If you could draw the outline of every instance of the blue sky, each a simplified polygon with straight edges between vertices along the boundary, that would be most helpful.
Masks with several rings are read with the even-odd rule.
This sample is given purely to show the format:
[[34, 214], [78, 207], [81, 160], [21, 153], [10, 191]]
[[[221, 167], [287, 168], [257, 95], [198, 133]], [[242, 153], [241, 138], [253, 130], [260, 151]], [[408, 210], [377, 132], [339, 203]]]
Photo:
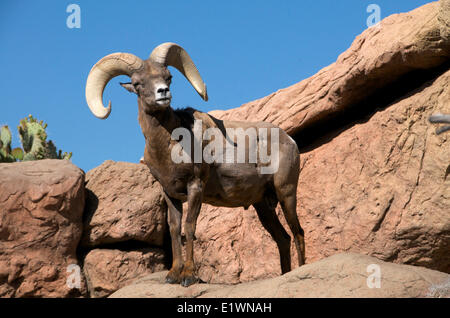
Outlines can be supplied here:
[[[154, 47], [163, 42], [176, 42], [185, 48], [192, 57], [208, 87], [209, 101], [204, 102], [187, 82], [176, 70], [172, 69], [173, 108], [189, 106], [205, 111], [233, 108], [305, 79], [331, 63], [350, 46], [355, 37], [367, 28], [366, 21], [370, 14], [365, 10], [372, 2], [380, 6], [382, 19], [394, 13], [406, 12], [429, 2], [425, 0], [348, 0], [344, 1], [324, 0], [259, 1], [253, 0], [202, 1], [198, 0], [146, 1], [85, 0], [77, 1], [46, 0], [42, 1], [0, 0], [0, 64], [1, 74], [0, 125], [8, 124], [13, 130], [13, 147], [20, 145], [16, 127], [21, 119], [30, 114], [48, 123], [48, 135], [61, 150], [73, 152], [72, 162], [87, 172], [107, 160], [138, 162], [144, 150], [144, 139], [137, 121], [137, 103], [135, 95], [127, 92], [117, 84], [129, 80], [125, 77], [118, 77], [112, 80], [105, 90], [104, 101], [112, 100], [113, 111], [107, 120], [99, 120], [91, 114], [86, 104], [84, 93], [86, 79], [92, 65], [105, 55], [116, 52], [129, 52], [146, 59]], [[66, 24], [68, 5], [73, 3], [81, 7], [81, 28], [69, 29]]]

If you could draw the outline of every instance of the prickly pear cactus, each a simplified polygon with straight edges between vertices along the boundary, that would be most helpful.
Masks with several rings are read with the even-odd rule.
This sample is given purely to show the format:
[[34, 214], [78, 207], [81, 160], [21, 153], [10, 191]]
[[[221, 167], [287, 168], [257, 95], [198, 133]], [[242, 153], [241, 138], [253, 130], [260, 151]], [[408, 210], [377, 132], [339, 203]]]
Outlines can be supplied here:
[[30, 115], [29, 117], [21, 120], [18, 129], [24, 152], [24, 161], [33, 160], [38, 160], [44, 158], [45, 150], [45, 146], [47, 135], [45, 131], [46, 125], [43, 125], [43, 122], [37, 122], [37, 120]]
[[20, 148], [16, 148], [11, 150], [11, 144], [12, 138], [11, 133], [9, 127], [5, 125], [0, 128], [0, 162], [14, 162], [17, 160], [22, 160], [23, 154], [22, 150]]
[[12, 159], [11, 152], [11, 133], [7, 125], [0, 128], [0, 161], [3, 162], [11, 162], [15, 161], [13, 157]]
[[45, 130], [47, 128], [47, 124], [42, 121], [38, 121], [30, 115], [28, 117], [23, 119], [18, 127], [20, 137], [24, 151], [23, 158], [24, 161], [45, 159], [70, 159], [73, 153], [61, 153], [60, 149], [58, 153], [52, 141], [47, 141], [47, 134]]
[[11, 149], [11, 133], [7, 125], [0, 128], [0, 162], [14, 162], [18, 160], [23, 161], [46, 159], [70, 159], [73, 154], [60, 151], [62, 150], [57, 151], [56, 147], [51, 140], [47, 142], [47, 134], [45, 130], [48, 126], [42, 121], [38, 121], [30, 115], [28, 117], [23, 119], [18, 127], [19, 134], [23, 149], [19, 148]]

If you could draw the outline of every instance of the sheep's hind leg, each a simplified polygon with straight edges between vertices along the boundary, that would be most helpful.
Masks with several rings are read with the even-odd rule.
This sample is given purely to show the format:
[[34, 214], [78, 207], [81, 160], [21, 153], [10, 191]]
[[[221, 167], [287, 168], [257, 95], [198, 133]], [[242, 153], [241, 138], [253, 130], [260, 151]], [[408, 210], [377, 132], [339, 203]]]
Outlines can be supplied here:
[[187, 193], [188, 197], [188, 209], [184, 228], [186, 237], [186, 259], [183, 270], [181, 274], [181, 282], [182, 286], [187, 287], [199, 281], [195, 275], [195, 266], [194, 261], [193, 248], [197, 218], [201, 208], [203, 192], [202, 194], [202, 184], [200, 180], [196, 180], [188, 185]]
[[296, 212], [296, 193], [295, 188], [288, 194], [278, 194], [281, 206], [285, 216], [287, 222], [294, 236], [294, 240], [296, 247], [298, 258], [298, 262], [299, 266], [306, 264], [305, 263], [305, 252], [304, 231], [301, 227]]
[[290, 237], [280, 222], [276, 213], [275, 208], [272, 207], [264, 200], [253, 205], [263, 226], [269, 233], [277, 244], [279, 250], [281, 270], [282, 274], [291, 271], [290, 241]]
[[168, 208], [168, 221], [171, 239], [173, 257], [173, 261], [172, 266], [169, 272], [166, 277], [166, 282], [172, 284], [181, 283], [181, 274], [183, 267], [182, 249], [181, 236], [181, 224], [182, 208], [182, 204], [180, 200], [175, 199], [168, 197], [165, 193], [165, 198]]

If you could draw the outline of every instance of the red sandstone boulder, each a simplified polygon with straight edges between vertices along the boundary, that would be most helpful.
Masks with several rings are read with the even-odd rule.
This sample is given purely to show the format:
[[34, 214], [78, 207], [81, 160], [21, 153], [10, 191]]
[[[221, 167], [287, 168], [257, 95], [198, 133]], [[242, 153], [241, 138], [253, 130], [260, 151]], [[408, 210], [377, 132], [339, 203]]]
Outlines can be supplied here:
[[86, 288], [84, 279], [77, 264], [76, 251], [82, 232], [82, 216], [84, 204], [84, 172], [66, 160], [41, 160], [17, 163], [0, 163], [0, 297], [67, 297], [82, 296], [86, 294]]
[[166, 205], [163, 197], [162, 188], [150, 173], [149, 169], [145, 165], [139, 164], [112, 161], [108, 160], [98, 167], [94, 168], [86, 174], [86, 187], [87, 191], [86, 206], [84, 217], [84, 230], [82, 240], [82, 245], [91, 247], [133, 240], [147, 243], [153, 246], [162, 246], [166, 225]]
[[108, 296], [115, 291], [129, 284], [136, 278], [156, 272], [165, 270], [164, 259], [164, 254], [163, 250], [155, 248], [142, 248], [129, 251], [123, 251], [115, 249], [95, 249], [90, 251], [86, 256], [84, 260], [84, 272], [87, 280], [90, 296], [95, 298]]
[[[450, 112], [450, 70], [386, 109], [375, 114], [366, 123], [358, 123], [334, 136], [328, 141], [301, 155], [301, 170], [297, 195], [297, 212], [305, 232], [307, 264], [342, 251], [349, 251], [371, 255], [383, 260], [399, 263], [418, 265], [450, 273], [450, 179], [449, 175], [450, 139], [449, 134], [435, 135], [433, 126], [427, 122], [428, 116], [437, 111]], [[250, 210], [212, 207], [204, 204], [200, 213], [196, 233], [196, 256], [200, 277], [205, 281], [217, 283], [235, 283], [280, 275], [278, 251], [274, 242], [261, 225], [252, 206]], [[282, 212], [278, 208], [279, 216], [288, 231]]]
[[[380, 259], [400, 263], [418, 265], [450, 273], [450, 193], [449, 160], [450, 156], [449, 135], [436, 136], [427, 119], [433, 112], [450, 113], [449, 65], [450, 59], [450, 40], [449, 33], [450, 1], [446, 0], [423, 6], [409, 13], [394, 15], [383, 20], [380, 28], [367, 29], [337, 61], [314, 76], [262, 99], [229, 111], [216, 111], [211, 113], [222, 119], [243, 119], [271, 121], [285, 129], [299, 140], [301, 132], [334, 114], [352, 107], [370, 107], [373, 111], [324, 135], [302, 150], [297, 209], [300, 221], [305, 231], [307, 263], [341, 252], [348, 251], [372, 255]], [[209, 283], [236, 283], [280, 275], [279, 257], [275, 243], [261, 226], [254, 210], [220, 208], [204, 205], [200, 213], [196, 234], [197, 239], [195, 253], [200, 277]], [[417, 86], [408, 81], [391, 84], [409, 74], [421, 81], [415, 70], [439, 67], [427, 74], [429, 80]], [[392, 94], [396, 100], [385, 100], [376, 95]], [[288, 231], [284, 218], [278, 209], [279, 216]], [[374, 100], [366, 99], [374, 95]]]

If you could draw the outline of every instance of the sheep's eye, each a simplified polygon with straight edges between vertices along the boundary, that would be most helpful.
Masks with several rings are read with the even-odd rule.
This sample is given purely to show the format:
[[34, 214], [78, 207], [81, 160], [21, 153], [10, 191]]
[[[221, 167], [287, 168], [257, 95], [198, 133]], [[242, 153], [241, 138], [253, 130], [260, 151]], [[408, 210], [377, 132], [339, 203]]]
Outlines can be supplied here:
[[140, 85], [142, 84], [139, 82], [137, 82], [132, 85], [135, 87], [135, 88], [139, 86]]
[[167, 82], [171, 82], [172, 78], [171, 74], [170, 76], [168, 76], [166, 80]]

